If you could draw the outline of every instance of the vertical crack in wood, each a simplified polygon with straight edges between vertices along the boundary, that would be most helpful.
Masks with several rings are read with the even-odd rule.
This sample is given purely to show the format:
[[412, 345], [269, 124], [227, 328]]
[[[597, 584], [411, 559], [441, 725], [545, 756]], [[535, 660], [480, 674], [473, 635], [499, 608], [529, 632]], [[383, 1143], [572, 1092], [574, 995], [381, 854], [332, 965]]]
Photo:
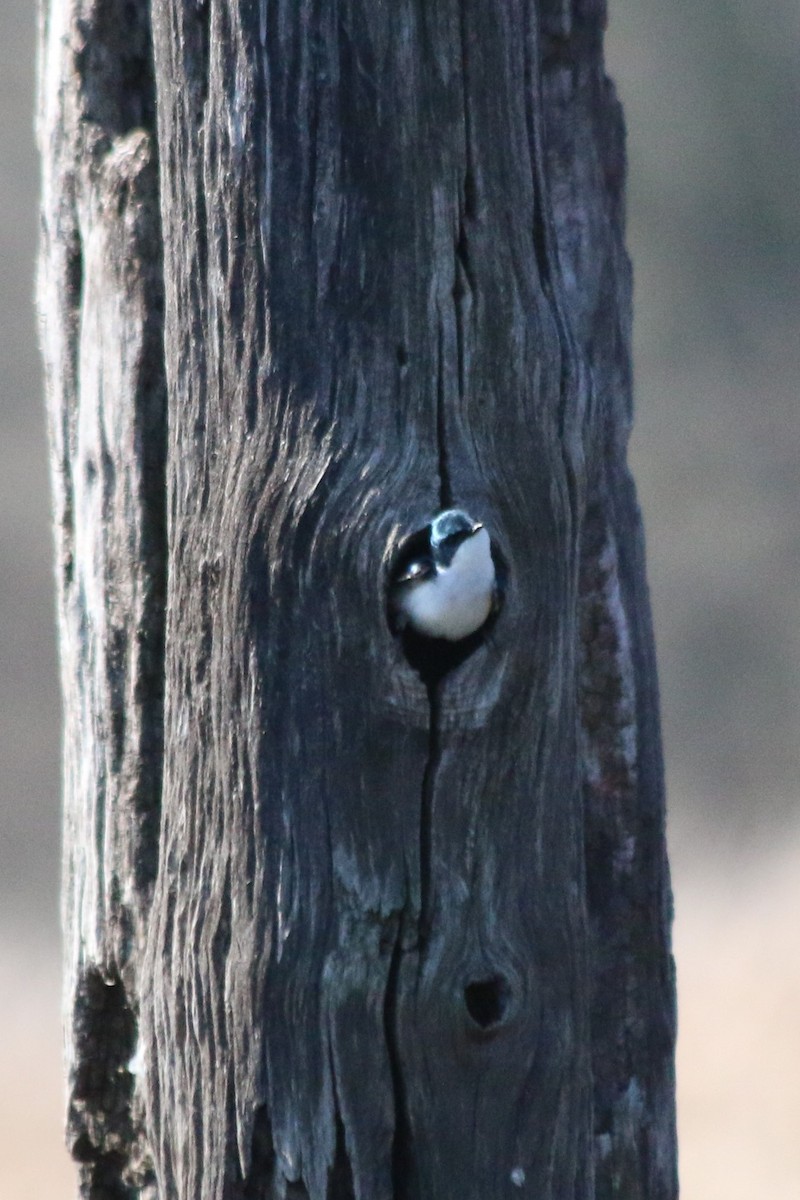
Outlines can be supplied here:
[[439, 690], [442, 682], [437, 679], [428, 683], [427, 689], [430, 714], [428, 750], [423, 778], [420, 811], [420, 850], [419, 859], [420, 881], [420, 906], [418, 922], [419, 966], [421, 971], [426, 946], [429, 940], [433, 920], [432, 903], [432, 864], [431, 860], [434, 812], [433, 808], [436, 789], [436, 777], [441, 757], [441, 704]]
[[276, 1159], [269, 1113], [266, 1104], [260, 1104], [254, 1113], [246, 1176], [242, 1175], [242, 1167], [236, 1142], [235, 1103], [235, 1083], [233, 1065], [228, 1070], [227, 1108], [228, 1118], [228, 1145], [225, 1152], [228, 1170], [223, 1186], [222, 1200], [276, 1200]]
[[459, 36], [462, 122], [463, 134], [463, 176], [461, 192], [457, 199], [458, 211], [458, 225], [454, 247], [454, 264], [452, 297], [455, 321], [457, 377], [459, 408], [465, 412], [469, 401], [468, 391], [469, 385], [467, 354], [468, 325], [472, 304], [472, 294], [476, 284], [469, 260], [468, 222], [475, 218], [477, 205], [477, 182], [473, 159], [469, 36], [467, 26], [467, 5], [463, 0], [459, 4]]
[[335, 1146], [333, 1160], [329, 1170], [326, 1200], [355, 1200], [355, 1195], [352, 1165], [347, 1150], [344, 1124], [335, 1083], [335, 1071], [333, 1071], [334, 1087], [334, 1108]]
[[[253, 1123], [249, 1171], [242, 1193], [243, 1200], [273, 1200], [273, 1182], [275, 1167], [275, 1157], [269, 1113], [266, 1104], [261, 1104], [256, 1111]], [[238, 1154], [233, 1152], [231, 1158], [238, 1163]]]
[[404, 936], [407, 913], [402, 913], [398, 920], [384, 998], [384, 1033], [392, 1078], [395, 1124], [392, 1145], [391, 1173], [392, 1177], [393, 1200], [408, 1200], [410, 1189], [410, 1169], [412, 1152], [406, 1092], [399, 1041], [400, 1037], [398, 1026], [398, 1005], [401, 963], [404, 952]]
[[453, 504], [453, 497], [450, 474], [446, 433], [446, 398], [444, 340], [444, 332], [440, 321], [437, 336], [436, 418], [436, 428], [439, 476], [439, 500], [441, 509], [451, 508]]

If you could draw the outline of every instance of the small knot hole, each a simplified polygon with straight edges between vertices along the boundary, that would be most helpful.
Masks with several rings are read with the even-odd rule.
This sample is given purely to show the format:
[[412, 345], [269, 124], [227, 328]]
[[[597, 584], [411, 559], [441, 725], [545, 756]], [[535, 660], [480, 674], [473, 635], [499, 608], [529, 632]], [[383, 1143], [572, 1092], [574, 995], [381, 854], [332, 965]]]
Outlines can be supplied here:
[[474, 981], [466, 985], [464, 992], [465, 1004], [470, 1017], [477, 1026], [483, 1030], [490, 1030], [502, 1022], [508, 1009], [511, 998], [511, 992], [507, 981], [501, 976], [494, 976], [486, 979]]

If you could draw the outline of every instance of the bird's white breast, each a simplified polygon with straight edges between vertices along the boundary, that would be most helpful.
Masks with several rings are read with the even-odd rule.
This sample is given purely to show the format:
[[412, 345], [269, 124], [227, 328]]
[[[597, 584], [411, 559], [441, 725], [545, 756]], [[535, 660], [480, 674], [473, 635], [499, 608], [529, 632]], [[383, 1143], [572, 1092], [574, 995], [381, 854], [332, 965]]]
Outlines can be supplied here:
[[460, 545], [449, 567], [438, 570], [434, 577], [411, 588], [404, 608], [413, 627], [426, 636], [458, 641], [477, 631], [486, 621], [491, 611], [495, 582], [495, 573], [489, 536], [484, 528]]

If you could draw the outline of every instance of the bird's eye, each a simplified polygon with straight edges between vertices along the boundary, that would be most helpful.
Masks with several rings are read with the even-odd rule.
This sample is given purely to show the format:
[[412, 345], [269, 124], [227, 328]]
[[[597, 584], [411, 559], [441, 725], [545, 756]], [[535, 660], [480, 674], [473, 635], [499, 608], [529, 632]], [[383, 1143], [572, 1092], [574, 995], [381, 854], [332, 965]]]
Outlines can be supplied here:
[[396, 582], [400, 584], [419, 581], [428, 577], [434, 573], [432, 565], [427, 559], [414, 559], [396, 573], [395, 578]]

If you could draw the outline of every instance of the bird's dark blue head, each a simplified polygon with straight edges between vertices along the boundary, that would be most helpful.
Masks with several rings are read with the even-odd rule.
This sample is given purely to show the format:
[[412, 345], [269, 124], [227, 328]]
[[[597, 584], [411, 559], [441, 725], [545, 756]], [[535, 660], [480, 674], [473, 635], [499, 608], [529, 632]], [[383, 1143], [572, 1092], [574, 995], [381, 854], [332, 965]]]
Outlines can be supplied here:
[[430, 524], [430, 544], [434, 560], [444, 566], [449, 565], [460, 545], [483, 527], [481, 523], [474, 521], [464, 510], [450, 509], [440, 513]]

